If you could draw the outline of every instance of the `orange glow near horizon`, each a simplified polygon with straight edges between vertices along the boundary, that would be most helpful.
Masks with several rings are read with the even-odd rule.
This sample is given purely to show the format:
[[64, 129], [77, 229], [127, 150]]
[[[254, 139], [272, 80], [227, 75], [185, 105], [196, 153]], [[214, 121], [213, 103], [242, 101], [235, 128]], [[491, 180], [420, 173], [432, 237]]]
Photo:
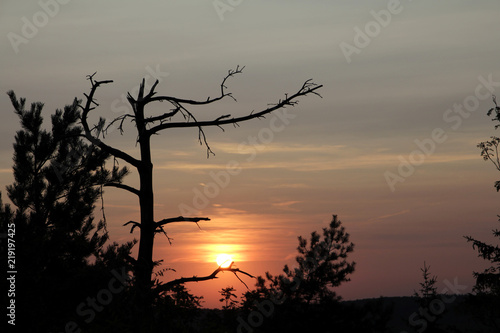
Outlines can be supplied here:
[[225, 259], [223, 261], [229, 260], [228, 265], [232, 262], [239, 262], [246, 261], [243, 254], [244, 250], [242, 246], [237, 244], [204, 244], [200, 247], [203, 254], [204, 252], [204, 262], [212, 262], [216, 261], [219, 266], [221, 265], [219, 260]]

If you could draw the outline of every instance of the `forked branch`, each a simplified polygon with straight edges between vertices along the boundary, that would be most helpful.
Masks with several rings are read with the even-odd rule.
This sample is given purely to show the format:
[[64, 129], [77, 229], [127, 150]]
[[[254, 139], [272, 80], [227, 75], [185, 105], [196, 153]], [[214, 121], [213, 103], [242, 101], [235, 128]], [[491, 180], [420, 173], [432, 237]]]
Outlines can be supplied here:
[[153, 127], [148, 130], [148, 134], [155, 134], [160, 131], [169, 128], [179, 128], [196, 127], [201, 128], [207, 126], [220, 126], [228, 124], [238, 124], [238, 123], [256, 118], [260, 118], [276, 110], [290, 106], [294, 106], [299, 102], [295, 100], [299, 97], [304, 96], [309, 94], [313, 94], [321, 97], [317, 90], [324, 86], [315, 84], [311, 80], [307, 80], [297, 92], [289, 96], [287, 94], [284, 99], [280, 99], [278, 102], [263, 110], [258, 112], [253, 112], [245, 116], [230, 118], [230, 115], [226, 115], [220, 116], [213, 120], [205, 121], [183, 122], [172, 122], [160, 124]]
[[127, 162], [138, 168], [141, 162], [130, 155], [118, 149], [112, 147], [102, 142], [99, 138], [94, 136], [88, 124], [88, 113], [96, 108], [94, 107], [99, 105], [94, 98], [95, 93], [98, 87], [102, 84], [112, 83], [114, 81], [110, 80], [96, 81], [93, 78], [96, 73], [87, 76], [91, 84], [91, 90], [89, 94], [84, 94], [86, 98], [85, 106], [79, 105], [82, 110], [81, 120], [85, 135], [87, 139], [100, 148], [104, 151], [110, 154]]
[[166, 224], [177, 222], [190, 222], [197, 223], [201, 221], [210, 221], [210, 218], [204, 217], [196, 217], [192, 218], [180, 216], [177, 217], [164, 219], [155, 223], [157, 227], [162, 226]]
[[141, 226], [142, 225], [138, 222], [134, 221], [130, 221], [126, 223], [122, 226], [128, 226], [126, 225], [132, 224], [132, 226], [130, 232], [131, 233], [133, 233], [134, 230], [137, 226], [140, 230]]
[[181, 278], [174, 280], [168, 282], [157, 287], [157, 293], [161, 293], [170, 289], [175, 285], [182, 284], [188, 282], [197, 282], [215, 279], [218, 278], [217, 275], [220, 272], [231, 272], [248, 288], [245, 282], [243, 282], [237, 274], [240, 273], [248, 276], [252, 278], [256, 278], [254, 276], [248, 273], [237, 268], [232, 267], [234, 263], [233, 261], [229, 267], [222, 267], [220, 266], [209, 275], [201, 277], [196, 276], [190, 277]]
[[[158, 83], [158, 79], [151, 88], [149, 93], [142, 98], [138, 98], [136, 102], [134, 99], [131, 103], [140, 103], [144, 106], [149, 103], [157, 101], [167, 101], [175, 107], [169, 111], [157, 116], [147, 117], [144, 121], [145, 124], [152, 125], [156, 122], [160, 122], [160, 126], [178, 113], [182, 114], [186, 122], [198, 123], [198, 121], [192, 112], [187, 109], [185, 105], [207, 105], [218, 101], [226, 97], [229, 97], [236, 101], [232, 93], [226, 92], [227, 87], [226, 83], [228, 79], [243, 72], [244, 66], [240, 68], [239, 64], [234, 70], [229, 70], [227, 75], [225, 76], [220, 85], [220, 95], [214, 98], [209, 97], [205, 100], [198, 101], [196, 100], [184, 99], [168, 96], [163, 96], [153, 97], [156, 93], [154, 90]], [[202, 127], [198, 127], [198, 140], [201, 145], [205, 144], [207, 148], [207, 157], [214, 154], [209, 145]], [[229, 115], [224, 115], [216, 119], [218, 121], [231, 116]], [[159, 131], [152, 131], [150, 130], [146, 132], [149, 135], [155, 134]], [[143, 89], [144, 81], [140, 88]]]
[[158, 79], [155, 83], [151, 89], [148, 95], [144, 97], [143, 102], [145, 104], [156, 101], [167, 101], [173, 104], [205, 105], [213, 103], [227, 97], [225, 96], [233, 98], [232, 93], [228, 93], [224, 90], [228, 88], [225, 85], [227, 80], [237, 74], [241, 74], [245, 66], [241, 67], [241, 69], [239, 65], [233, 70], [229, 70], [227, 75], [224, 78], [220, 86], [220, 95], [214, 98], [209, 97], [205, 100], [200, 101], [187, 99], [183, 99], [170, 96], [161, 96], [153, 97], [156, 93], [154, 89], [158, 83]]

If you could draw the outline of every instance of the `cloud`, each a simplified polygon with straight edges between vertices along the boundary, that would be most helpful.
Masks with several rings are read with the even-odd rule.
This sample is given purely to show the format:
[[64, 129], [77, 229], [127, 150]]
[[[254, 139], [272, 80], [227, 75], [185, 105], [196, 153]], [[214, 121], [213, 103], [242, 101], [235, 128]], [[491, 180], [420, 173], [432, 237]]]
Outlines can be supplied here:
[[[227, 154], [213, 162], [170, 162], [158, 165], [156, 169], [179, 170], [184, 172], [197, 173], [213, 170], [222, 170], [227, 168], [227, 163], [236, 161], [244, 170], [255, 169], [288, 169], [294, 171], [303, 172], [345, 170], [377, 168], [397, 168], [400, 163], [400, 157], [407, 158], [413, 151], [418, 150], [418, 146], [409, 146], [405, 152], [402, 148], [396, 153], [389, 147], [367, 147], [339, 145], [270, 144], [265, 146], [261, 151], [257, 151], [254, 159], [247, 161], [248, 157], [242, 157], [242, 152], [238, 151], [233, 144], [222, 144], [222, 151]], [[425, 156], [424, 164], [449, 163], [464, 161], [477, 160], [477, 154], [460, 151], [441, 152], [437, 150], [433, 154]], [[305, 184], [278, 184], [273, 188], [305, 188]], [[440, 150], [444, 149], [440, 146]]]
[[[267, 144], [260, 144], [253, 147], [257, 150], [259, 154], [272, 153], [284, 153], [291, 152], [295, 153], [300, 152], [311, 152], [330, 153], [338, 151], [346, 147], [347, 146], [341, 145], [324, 145], [302, 144], [290, 144], [272, 143]], [[238, 149], [239, 145], [233, 143], [221, 142], [214, 142], [212, 145], [221, 151], [226, 153], [233, 154], [247, 154], [248, 149]]]
[[282, 202], [274, 203], [271, 205], [278, 207], [288, 207], [297, 203], [300, 203], [300, 201], [285, 201], [287, 202]]
[[307, 188], [311, 188], [311, 186], [303, 183], [293, 183], [289, 184], [280, 184], [271, 186], [268, 188], [281, 189], [288, 189]]
[[221, 207], [221, 205], [214, 205], [215, 207], [215, 213], [218, 214], [224, 215], [237, 214], [244, 214], [248, 213], [248, 212], [244, 210], [231, 208], [225, 207]]

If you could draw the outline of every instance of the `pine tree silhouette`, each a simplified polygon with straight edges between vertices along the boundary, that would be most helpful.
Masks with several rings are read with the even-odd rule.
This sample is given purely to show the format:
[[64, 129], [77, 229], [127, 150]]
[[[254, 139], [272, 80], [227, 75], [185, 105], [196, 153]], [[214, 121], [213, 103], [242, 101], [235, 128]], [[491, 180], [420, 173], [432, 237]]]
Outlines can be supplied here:
[[93, 208], [102, 191], [101, 184], [110, 181], [120, 182], [128, 170], [114, 166], [110, 172], [103, 167], [109, 155], [84, 143], [81, 138], [82, 130], [78, 125], [80, 114], [77, 108], [77, 101], [52, 115], [52, 127], [50, 131], [43, 129], [42, 103], [32, 103], [30, 109], [26, 111], [25, 98], [18, 99], [11, 90], [8, 94], [23, 128], [16, 133], [14, 147], [14, 183], [7, 187], [7, 194], [14, 206], [0, 204], [2, 231], [7, 224], [15, 225], [17, 288], [16, 298], [18, 317], [17, 326], [32, 331], [63, 331], [67, 322], [83, 318], [74, 318], [77, 305], [107, 285], [113, 269], [130, 269], [128, 261], [133, 242], [122, 245], [114, 244], [106, 245], [108, 238], [105, 220], [94, 223]]

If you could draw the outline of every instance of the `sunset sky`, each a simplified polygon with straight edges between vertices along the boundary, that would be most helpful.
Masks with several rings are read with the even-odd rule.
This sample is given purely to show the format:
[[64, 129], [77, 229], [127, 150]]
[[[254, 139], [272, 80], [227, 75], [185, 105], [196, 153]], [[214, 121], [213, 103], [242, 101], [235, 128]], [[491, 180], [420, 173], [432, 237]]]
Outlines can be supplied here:
[[[500, 94], [500, 43], [499, 26], [500, 4], [497, 0], [471, 1], [266, 1], [190, 0], [164, 1], [90, 1], [46, 0], [26, 2], [3, 0], [0, 5], [1, 110], [0, 176], [4, 201], [5, 186], [12, 183], [12, 146], [19, 122], [5, 92], [11, 89], [29, 102], [45, 102], [45, 123], [50, 124], [50, 115], [90, 90], [86, 75], [96, 72], [96, 80], [115, 80], [97, 91], [100, 107], [94, 111], [93, 122], [100, 116], [110, 120], [130, 110], [122, 98], [128, 91], [134, 94], [143, 77], [150, 86], [156, 77], [161, 81], [157, 88], [159, 94], [202, 100], [216, 96], [227, 70], [245, 65], [244, 72], [226, 83], [238, 102], [228, 98], [211, 107], [193, 109], [200, 119], [213, 119], [222, 114], [243, 115], [262, 109], [299, 89], [307, 78], [325, 86], [319, 91], [323, 99], [313, 95], [301, 98], [298, 105], [281, 113], [233, 126], [206, 129], [207, 139], [215, 155], [207, 159], [205, 147], [199, 145], [197, 129], [165, 131], [153, 138], [156, 220], [183, 214], [211, 217], [210, 223], [170, 225], [166, 230], [174, 242], [171, 246], [163, 235], [156, 236], [155, 259], [164, 259], [163, 266], [177, 269], [165, 278], [210, 274], [217, 266], [215, 259], [219, 253], [231, 254], [238, 267], [255, 275], [280, 272], [284, 264], [294, 264], [298, 237], [327, 226], [333, 213], [339, 216], [356, 247], [350, 258], [358, 263], [351, 281], [337, 290], [346, 299], [411, 295], [419, 286], [424, 259], [438, 279], [439, 292], [454, 278], [470, 292], [474, 282], [471, 273], [487, 267], [463, 237], [468, 234], [492, 243], [491, 229], [496, 228], [499, 195], [493, 186], [500, 176], [491, 163], [482, 160], [476, 144], [498, 134], [485, 112], [492, 107], [491, 93]], [[123, 242], [136, 238], [123, 223], [139, 219], [138, 201], [127, 192], [109, 188], [103, 197], [112, 241]], [[224, 273], [215, 281], [185, 285], [194, 293], [205, 297], [204, 307], [219, 307], [217, 291], [226, 286], [236, 286], [238, 296], [246, 289], [232, 274]], [[129, 124], [123, 137], [115, 130], [107, 136], [108, 143], [137, 156], [134, 128]], [[161, 102], [147, 111], [154, 115], [166, 110], [170, 105]], [[124, 182], [137, 185], [137, 173], [132, 172]], [[251, 287], [252, 279], [241, 277]]]

